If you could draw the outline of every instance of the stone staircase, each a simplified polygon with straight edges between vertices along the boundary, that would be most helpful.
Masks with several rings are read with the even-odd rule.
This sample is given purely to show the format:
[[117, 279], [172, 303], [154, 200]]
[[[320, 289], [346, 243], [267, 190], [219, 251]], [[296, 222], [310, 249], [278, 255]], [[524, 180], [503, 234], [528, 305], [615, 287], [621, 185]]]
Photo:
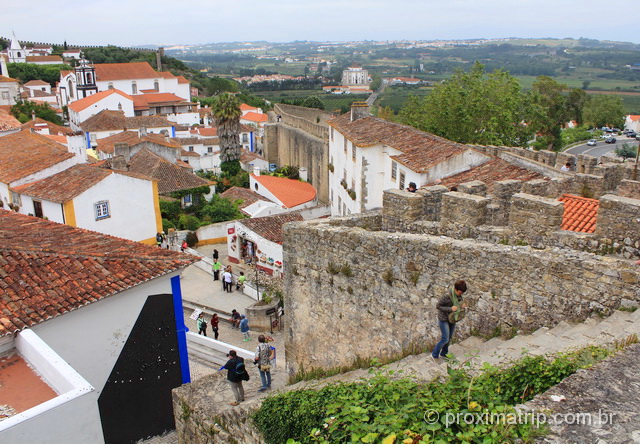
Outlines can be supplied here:
[[[640, 336], [640, 309], [635, 312], [617, 311], [607, 318], [590, 318], [581, 323], [573, 324], [563, 321], [552, 328], [543, 327], [528, 335], [518, 335], [508, 340], [498, 337], [485, 341], [478, 337], [470, 337], [450, 347], [450, 351], [460, 362], [470, 360], [477, 369], [485, 362], [495, 365], [503, 365], [526, 355], [547, 355], [584, 347], [590, 345], [601, 345], [623, 340], [633, 334]], [[389, 365], [389, 370], [403, 370], [403, 374], [415, 375], [418, 379], [429, 380], [438, 375], [446, 373], [446, 365], [443, 361], [438, 363], [432, 361], [428, 353], [408, 357]]]

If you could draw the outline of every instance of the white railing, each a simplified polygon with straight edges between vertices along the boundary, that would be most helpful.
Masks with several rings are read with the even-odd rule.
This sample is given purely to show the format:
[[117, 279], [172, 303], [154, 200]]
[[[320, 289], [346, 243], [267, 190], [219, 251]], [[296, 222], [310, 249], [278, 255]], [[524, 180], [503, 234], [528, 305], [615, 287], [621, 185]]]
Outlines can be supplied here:
[[221, 365], [228, 360], [227, 356], [230, 350], [235, 350], [238, 355], [246, 360], [253, 361], [254, 357], [254, 352], [234, 346], [230, 344], [207, 337], [191, 332], [187, 332], [187, 344], [189, 353], [194, 355], [209, 362]]

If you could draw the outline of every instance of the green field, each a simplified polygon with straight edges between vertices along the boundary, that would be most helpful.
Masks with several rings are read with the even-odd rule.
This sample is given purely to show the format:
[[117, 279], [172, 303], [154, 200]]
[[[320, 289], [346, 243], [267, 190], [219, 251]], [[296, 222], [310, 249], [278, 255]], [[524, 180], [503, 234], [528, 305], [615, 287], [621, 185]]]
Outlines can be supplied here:
[[325, 106], [325, 110], [332, 111], [338, 110], [350, 107], [351, 103], [355, 101], [363, 101], [367, 99], [368, 95], [360, 95], [354, 94], [338, 95], [328, 94], [321, 90], [286, 90], [284, 91], [265, 91], [253, 93], [256, 95], [272, 102], [281, 102], [283, 99], [288, 100], [304, 98], [311, 96], [318, 96], [322, 101]]

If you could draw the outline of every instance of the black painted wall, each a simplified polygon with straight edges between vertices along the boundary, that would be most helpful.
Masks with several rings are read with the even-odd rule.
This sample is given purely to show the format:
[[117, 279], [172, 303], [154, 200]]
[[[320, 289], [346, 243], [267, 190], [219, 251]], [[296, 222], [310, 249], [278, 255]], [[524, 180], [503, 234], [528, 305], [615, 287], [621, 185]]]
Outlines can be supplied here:
[[181, 375], [172, 294], [161, 294], [149, 296], [116, 363], [98, 400], [105, 443], [131, 443], [175, 428], [173, 416], [171, 390], [181, 385]]

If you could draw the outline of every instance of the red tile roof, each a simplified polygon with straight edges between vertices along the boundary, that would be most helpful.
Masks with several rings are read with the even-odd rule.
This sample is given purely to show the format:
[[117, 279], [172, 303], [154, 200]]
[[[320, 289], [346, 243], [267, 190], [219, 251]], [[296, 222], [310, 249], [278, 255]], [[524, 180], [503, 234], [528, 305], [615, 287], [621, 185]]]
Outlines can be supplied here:
[[20, 123], [15, 117], [8, 113], [3, 110], [0, 110], [0, 131], [8, 131], [18, 129], [22, 126]]
[[186, 189], [212, 185], [213, 183], [196, 175], [196, 174], [168, 161], [145, 148], [143, 148], [133, 156], [129, 164], [129, 171], [150, 176], [158, 181], [158, 194], [165, 194]]
[[238, 200], [242, 200], [242, 202], [238, 208], [245, 214], [250, 215], [242, 210], [257, 201], [273, 202], [268, 199], [249, 189], [240, 187], [233, 186], [219, 195], [222, 197], [230, 199], [232, 201]]
[[129, 63], [116, 63], [96, 64], [94, 65], [97, 81], [127, 80], [159, 78], [163, 77], [166, 78], [165, 73], [158, 73], [146, 62], [133, 62]]
[[120, 130], [146, 128], [171, 128], [175, 123], [169, 122], [164, 116], [142, 116], [126, 117], [123, 111], [104, 110], [92, 116], [87, 119], [80, 125], [83, 131], [87, 132], [91, 132], [115, 130]]
[[177, 78], [171, 72], [165, 71], [164, 71], [156, 73], [161, 77], [166, 79], [170, 79]]
[[561, 229], [564, 230], [578, 232], [591, 233], [595, 232], [597, 216], [599, 206], [599, 200], [565, 194], [558, 200], [564, 203], [564, 211]]
[[285, 208], [292, 208], [313, 200], [316, 196], [316, 189], [310, 183], [281, 177], [262, 175], [258, 176], [251, 174], [254, 179], [276, 197], [282, 203]]
[[65, 147], [41, 135], [25, 130], [15, 133], [0, 137], [0, 182], [8, 184], [15, 181], [74, 157]]
[[364, 117], [352, 122], [349, 112], [329, 121], [329, 124], [357, 146], [362, 147], [369, 147], [379, 144], [384, 144], [403, 152], [391, 158], [418, 173], [424, 173], [434, 166], [463, 153], [471, 148], [461, 144], [421, 131], [409, 126], [390, 122], [382, 119], [371, 117]]
[[198, 134], [203, 137], [216, 137], [217, 135], [217, 129], [216, 127], [208, 128], [199, 127], [194, 131]]
[[148, 281], [181, 269], [197, 261], [196, 257], [61, 224], [0, 209], [0, 336], [11, 334], [131, 288]]
[[56, 62], [60, 64], [63, 64], [64, 62], [61, 57], [53, 55], [49, 55], [45, 56], [26, 56], [26, 63], [37, 63], [35, 64], [42, 62]]
[[267, 114], [262, 114], [254, 112], [248, 112], [248, 113], [241, 117], [240, 119], [258, 123], [263, 123], [268, 122], [268, 118]]
[[155, 92], [137, 95], [132, 96], [134, 103], [134, 110], [140, 110], [147, 109], [151, 106], [159, 106], [162, 104], [178, 105], [179, 104], [190, 105], [190, 102], [172, 93], [160, 93]]
[[24, 84], [24, 86], [49, 86], [49, 83], [46, 82], [41, 80], [31, 80]]
[[240, 110], [243, 111], [257, 111], [259, 108], [248, 105], [249, 104], [242, 103], [240, 106]]
[[257, 154], [258, 153], [251, 152], [245, 149], [242, 149], [240, 159], [241, 164], [246, 164], [252, 162], [252, 161], [257, 159], [265, 161], [267, 160], [263, 157]]
[[496, 181], [511, 180], [517, 180], [526, 181], [538, 179], [544, 179], [545, 177], [538, 173], [519, 167], [499, 158], [494, 158], [483, 164], [461, 173], [444, 178], [438, 184], [449, 187], [456, 186], [463, 183], [478, 180], [484, 182], [487, 186], [488, 191], [492, 191]]
[[140, 137], [137, 131], [123, 131], [112, 136], [102, 138], [97, 140], [96, 150], [108, 154], [114, 154], [114, 147], [116, 143], [126, 143], [131, 147], [143, 142], [149, 142], [172, 148], [181, 149], [181, 146], [175, 142], [176, 139], [169, 138], [168, 141], [165, 136], [156, 134], [148, 133], [146, 136]]
[[133, 101], [133, 98], [127, 94], [119, 90], [115, 89], [111, 89], [99, 92], [84, 98], [75, 101], [69, 104], [68, 108], [76, 112], [80, 112], [97, 103], [101, 100], [114, 94], [118, 94], [127, 99]]
[[[57, 203], [64, 203], [73, 199], [103, 180], [108, 176], [114, 173], [128, 175], [127, 173], [103, 168], [98, 168], [93, 165], [79, 164], [61, 172], [38, 181], [12, 188], [13, 190], [21, 194]], [[138, 175], [137, 178], [143, 178]]]
[[187, 79], [183, 76], [177, 76], [178, 82], [178, 84], [188, 84], [190, 83], [188, 79]]
[[15, 83], [19, 82], [18, 80], [8, 77], [0, 75], [0, 83], [5, 82], [15, 82]]
[[297, 212], [288, 213], [257, 218], [243, 219], [236, 222], [239, 223], [258, 234], [265, 239], [275, 243], [282, 244], [284, 239], [283, 232], [283, 226], [285, 223], [303, 221], [303, 217]]
[[57, 135], [73, 135], [74, 132], [68, 127], [61, 126], [47, 121], [40, 118], [36, 118], [35, 120], [31, 120], [25, 123], [20, 126], [24, 129], [28, 129], [32, 128], [36, 131], [40, 129], [48, 128], [50, 134]]

